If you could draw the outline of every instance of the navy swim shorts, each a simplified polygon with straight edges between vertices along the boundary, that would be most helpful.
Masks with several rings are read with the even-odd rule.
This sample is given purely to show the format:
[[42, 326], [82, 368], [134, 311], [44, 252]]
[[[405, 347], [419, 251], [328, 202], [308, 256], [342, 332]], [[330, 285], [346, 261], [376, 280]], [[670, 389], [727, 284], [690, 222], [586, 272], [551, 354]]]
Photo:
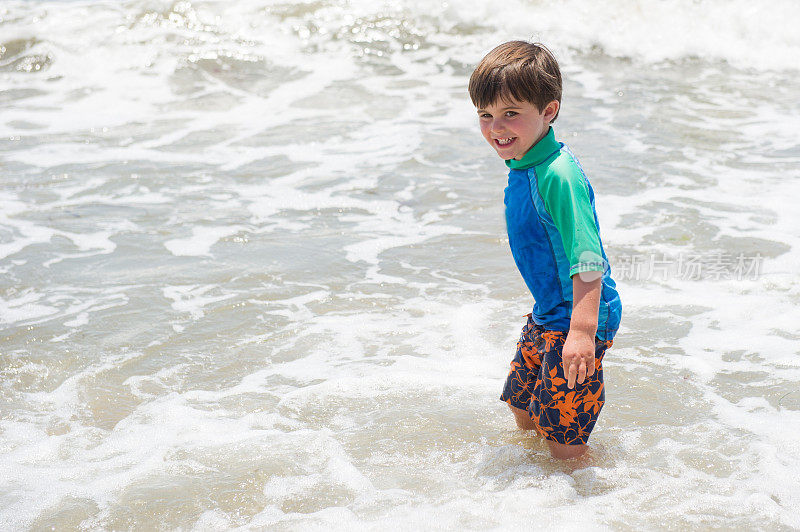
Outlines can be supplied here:
[[576, 381], [574, 389], [567, 388], [567, 381], [563, 371], [561, 354], [566, 337], [567, 331], [550, 331], [535, 323], [529, 313], [521, 335], [506, 383], [500, 399], [513, 406], [527, 411], [531, 417], [537, 432], [544, 437], [557, 443], [575, 445], [586, 443], [604, 404], [604, 390], [602, 360], [606, 350], [612, 345], [612, 341], [605, 341], [595, 338], [595, 373], [581, 384]]

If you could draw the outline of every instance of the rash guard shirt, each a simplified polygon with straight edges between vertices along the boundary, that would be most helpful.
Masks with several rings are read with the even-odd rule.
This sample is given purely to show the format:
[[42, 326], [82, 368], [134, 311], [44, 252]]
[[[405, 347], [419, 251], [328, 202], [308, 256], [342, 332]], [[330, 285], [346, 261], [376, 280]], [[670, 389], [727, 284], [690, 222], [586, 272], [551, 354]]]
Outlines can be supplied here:
[[619, 326], [622, 308], [621, 303], [602, 244], [595, 206], [594, 192], [577, 158], [564, 144], [556, 141], [554, 132], [553, 128], [520, 159], [505, 161], [510, 170], [504, 199], [507, 230], [513, 258], [535, 301], [532, 316], [535, 322], [551, 330], [569, 330], [573, 299], [572, 276], [578, 273], [592, 271], [602, 272], [602, 283], [598, 317], [597, 337], [603, 340], [612, 340]]

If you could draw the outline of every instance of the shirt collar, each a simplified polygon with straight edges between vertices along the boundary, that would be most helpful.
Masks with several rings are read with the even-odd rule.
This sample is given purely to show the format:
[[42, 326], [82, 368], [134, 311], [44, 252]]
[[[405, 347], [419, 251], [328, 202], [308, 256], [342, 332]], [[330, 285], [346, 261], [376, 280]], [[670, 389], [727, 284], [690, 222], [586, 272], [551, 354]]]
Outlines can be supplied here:
[[528, 150], [521, 160], [517, 160], [513, 159], [504, 161], [510, 169], [526, 169], [540, 164], [561, 148], [560, 143], [555, 140], [554, 129], [550, 127], [547, 134], [538, 142]]

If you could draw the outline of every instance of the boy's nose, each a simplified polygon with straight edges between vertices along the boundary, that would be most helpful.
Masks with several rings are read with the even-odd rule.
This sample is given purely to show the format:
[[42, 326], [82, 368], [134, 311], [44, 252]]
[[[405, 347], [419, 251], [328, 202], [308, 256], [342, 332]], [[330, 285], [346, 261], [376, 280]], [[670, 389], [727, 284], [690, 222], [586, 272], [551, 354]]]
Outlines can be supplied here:
[[503, 131], [504, 129], [502, 121], [497, 120], [493, 120], [491, 126], [491, 132], [494, 133], [499, 133]]

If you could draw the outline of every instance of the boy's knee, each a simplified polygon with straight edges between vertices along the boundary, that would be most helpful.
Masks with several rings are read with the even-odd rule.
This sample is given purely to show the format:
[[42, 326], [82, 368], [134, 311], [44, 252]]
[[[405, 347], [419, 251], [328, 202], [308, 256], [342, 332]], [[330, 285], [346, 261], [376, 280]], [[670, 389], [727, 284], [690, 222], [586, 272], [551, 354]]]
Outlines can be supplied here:
[[514, 415], [517, 426], [521, 429], [526, 430], [533, 430], [535, 426], [527, 410], [525, 410], [509, 405], [509, 407]]
[[[563, 460], [579, 458], [585, 454], [588, 449], [588, 445], [584, 444], [576, 445], [568, 445], [559, 443], [546, 439], [550, 453], [553, 458]], [[508, 404], [513, 414], [518, 428], [525, 430], [535, 430], [535, 424], [528, 411]]]
[[588, 449], [588, 445], [584, 444], [576, 445], [567, 445], [547, 440], [548, 447], [553, 458], [564, 460], [578, 458], [584, 455]]

